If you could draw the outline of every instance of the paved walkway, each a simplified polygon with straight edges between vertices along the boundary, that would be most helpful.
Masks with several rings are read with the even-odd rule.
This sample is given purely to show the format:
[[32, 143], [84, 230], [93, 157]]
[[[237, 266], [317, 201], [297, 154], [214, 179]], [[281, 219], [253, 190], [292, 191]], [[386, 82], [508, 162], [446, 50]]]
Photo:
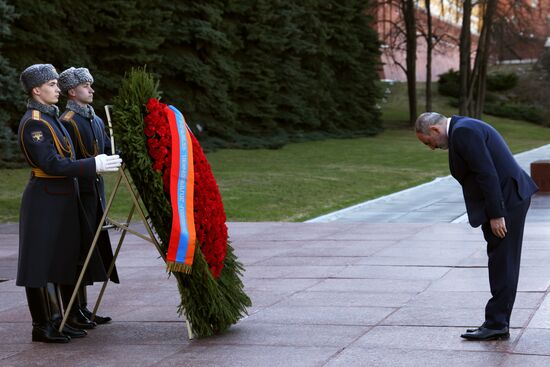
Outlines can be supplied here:
[[[510, 340], [480, 343], [463, 341], [459, 336], [466, 327], [478, 326], [483, 320], [484, 305], [489, 296], [485, 250], [480, 232], [465, 223], [442, 223], [437, 219], [421, 223], [377, 223], [377, 219], [334, 221], [323, 223], [229, 223], [230, 235], [237, 254], [246, 267], [244, 282], [253, 302], [249, 315], [223, 335], [203, 340], [187, 340], [185, 323], [177, 316], [178, 293], [174, 279], [168, 279], [154, 248], [136, 236], [128, 236], [117, 263], [122, 284], [108, 287], [100, 313], [114, 317], [113, 323], [93, 329], [86, 338], [73, 340], [68, 345], [52, 345], [30, 342], [31, 324], [23, 289], [14, 285], [18, 236], [16, 223], [0, 225], [0, 279], [7, 280], [0, 283], [0, 366], [216, 366], [299, 366], [346, 366], [450, 367], [457, 366], [482, 367], [550, 366], [550, 360], [550, 218], [542, 216], [529, 216], [526, 228], [519, 291], [513, 315]], [[550, 196], [537, 196], [534, 201], [541, 211], [550, 209]], [[431, 211], [426, 212], [417, 219], [426, 219]], [[92, 301], [97, 290], [90, 291]], [[439, 218], [437, 212], [429, 218]]]
[[[154, 249], [139, 238], [130, 235], [118, 262], [122, 284], [109, 287], [100, 313], [113, 316], [114, 322], [91, 331], [88, 337], [71, 341], [69, 345], [50, 345], [30, 342], [31, 324], [23, 290], [11, 280], [0, 283], [0, 366], [271, 366], [423, 366], [550, 366], [550, 298], [547, 293], [550, 280], [549, 223], [528, 223], [520, 288], [512, 322], [511, 340], [481, 343], [463, 341], [458, 335], [467, 327], [480, 325], [483, 318], [483, 306], [489, 295], [485, 265], [486, 258], [479, 232], [464, 224], [269, 223], [232, 223], [229, 230], [237, 252], [247, 269], [244, 281], [254, 304], [248, 317], [221, 336], [204, 340], [187, 341], [185, 325], [176, 315], [177, 289], [173, 279], [167, 279], [162, 261], [158, 259]], [[3, 225], [1, 252], [3, 258], [14, 258], [17, 250], [15, 234]]]
[[[331, 222], [335, 221], [344, 222], [397, 223], [415, 223], [422, 222], [435, 223], [439, 222], [448, 223], [467, 223], [467, 218], [461, 188], [457, 181], [450, 176], [445, 176], [424, 184], [380, 198], [362, 203], [311, 220], [308, 222]], [[515, 155], [516, 159], [525, 171], [530, 173], [530, 163], [542, 159], [546, 160], [550, 159], [550, 144], [536, 149]], [[539, 207], [540, 199], [533, 203], [530, 213], [530, 220], [543, 221], [550, 217], [550, 207]]]

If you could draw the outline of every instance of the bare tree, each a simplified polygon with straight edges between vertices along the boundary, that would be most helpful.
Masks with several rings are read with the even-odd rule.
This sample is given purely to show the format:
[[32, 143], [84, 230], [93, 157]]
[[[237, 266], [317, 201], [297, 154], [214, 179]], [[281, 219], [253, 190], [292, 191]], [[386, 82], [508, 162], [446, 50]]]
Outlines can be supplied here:
[[[426, 74], [425, 107], [426, 111], [432, 111], [432, 73], [433, 55], [439, 52], [443, 53], [448, 52], [446, 45], [438, 52], [438, 47], [441, 43], [452, 44], [458, 44], [458, 38], [453, 36], [452, 27], [450, 23], [437, 19], [433, 19], [431, 8], [432, 0], [424, 0], [425, 10], [425, 17], [418, 16], [419, 20], [417, 24], [417, 30], [424, 39], [426, 43]], [[439, 4], [440, 11], [444, 11], [445, 7], [445, 2], [441, 0]]]
[[478, 4], [481, 8], [481, 14], [483, 15], [482, 26], [476, 49], [474, 65], [473, 69], [469, 72], [470, 64], [471, 35], [470, 30], [472, 5], [471, 0], [464, 0], [463, 7], [463, 27], [461, 33], [460, 56], [460, 79], [461, 81], [459, 102], [460, 114], [468, 114], [473, 117], [480, 118], [483, 110], [485, 100], [486, 90], [487, 69], [489, 61], [491, 42], [492, 24], [496, 13], [498, 0], [479, 0]]
[[512, 59], [517, 59], [521, 60], [530, 59], [537, 59], [539, 56], [548, 36], [547, 19], [547, 11], [550, 10], [550, 5], [548, 1], [540, 1], [534, 6], [532, 0], [515, 0], [517, 1], [499, 2], [497, 9], [497, 15], [493, 23], [494, 30], [492, 39], [493, 55], [500, 61]]
[[[491, 42], [492, 24], [496, 13], [497, 1], [499, 0], [485, 0], [481, 5], [483, 7], [483, 23], [479, 39], [474, 66], [472, 73], [472, 86], [469, 91], [469, 100], [476, 100], [473, 104], [470, 105], [470, 115], [476, 118], [480, 118], [483, 111], [485, 101], [486, 89], [487, 71], [489, 62]], [[474, 97], [474, 90], [476, 94]]]
[[[406, 76], [407, 82], [409, 113], [409, 123], [413, 126], [415, 121], [417, 112], [416, 107], [417, 100], [416, 89], [416, 51], [417, 47], [416, 38], [416, 11], [415, 0], [380, 0], [377, 4], [379, 9], [384, 14], [380, 14], [378, 20], [382, 26], [380, 30], [381, 37], [385, 48], [385, 55], [391, 59], [393, 63], [401, 69]], [[405, 62], [399, 57], [403, 54], [406, 55]]]
[[470, 102], [468, 99], [470, 83], [469, 82], [471, 71], [471, 63], [470, 59], [471, 45], [471, 24], [472, 4], [471, 0], [464, 0], [463, 5], [463, 13], [462, 26], [460, 36], [460, 54], [459, 73], [460, 77], [459, 108], [459, 114], [467, 116]]
[[[434, 20], [431, 13], [431, 0], [424, 0], [422, 5], [426, 8], [426, 15], [418, 0], [381, 0], [377, 3], [379, 8], [378, 20], [379, 24], [379, 32], [384, 45], [384, 54], [391, 60], [393, 64], [400, 68], [406, 76], [407, 80], [409, 103], [409, 120], [412, 125], [417, 115], [416, 73], [417, 39], [419, 34], [425, 41], [427, 46], [426, 79], [426, 103], [425, 107], [427, 111], [432, 110], [432, 73], [433, 55], [438, 52], [437, 46], [441, 43], [458, 44], [458, 40], [451, 30], [453, 26], [449, 23], [438, 19]], [[444, 9], [444, 1], [440, 0], [440, 9]]]
[[433, 40], [432, 20], [431, 9], [431, 0], [425, 0], [426, 11], [427, 31], [426, 35], [427, 51], [426, 76], [426, 84], [425, 105], [426, 111], [432, 111], [432, 99], [431, 84], [432, 62]]
[[416, 9], [414, 0], [401, 0], [401, 12], [402, 12], [405, 25], [406, 49], [406, 70], [409, 105], [409, 125], [414, 126], [417, 114], [417, 109], [416, 105], [417, 101], [416, 88], [416, 52], [417, 48], [416, 29]]

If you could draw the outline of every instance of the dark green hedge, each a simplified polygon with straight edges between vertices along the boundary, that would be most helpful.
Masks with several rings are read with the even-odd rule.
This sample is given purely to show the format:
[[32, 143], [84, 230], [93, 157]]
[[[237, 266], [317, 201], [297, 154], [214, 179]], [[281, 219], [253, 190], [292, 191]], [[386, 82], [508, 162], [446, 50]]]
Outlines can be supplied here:
[[515, 103], [486, 103], [484, 107], [484, 113], [496, 116], [504, 117], [512, 119], [529, 121], [541, 125], [547, 125], [544, 110], [538, 106]]
[[[1, 51], [0, 54], [0, 167], [12, 167], [22, 164], [23, 158], [18, 146], [15, 131], [10, 127], [15, 125], [9, 122], [18, 118], [12, 116], [7, 108], [8, 105], [21, 104], [22, 94], [19, 90], [18, 76], [16, 71], [5, 57]], [[0, 50], [2, 46], [1, 42], [11, 36], [9, 25], [13, 22], [16, 16], [14, 7], [10, 5], [4, 0], [0, 0]]]
[[447, 72], [440, 75], [438, 81], [438, 92], [442, 95], [451, 97], [455, 98], [459, 98], [460, 86], [459, 72], [452, 69]]
[[[505, 73], [507, 72], [496, 72], [487, 74], [487, 91], [492, 92], [500, 92], [509, 90], [513, 88], [518, 84], [519, 78], [517, 74], [513, 72]], [[452, 69], [447, 72], [440, 75], [438, 81], [438, 90], [441, 95], [457, 98], [459, 97], [459, 91], [460, 85], [459, 72]]]
[[[309, 0], [298, 2], [275, 0], [188, 1], [132, 0], [82, 1], [54, 0], [37, 4], [32, 0], [8, 0], [18, 17], [5, 22], [11, 29], [11, 35], [1, 35], [0, 53], [17, 74], [32, 63], [52, 63], [60, 70], [70, 66], [87, 66], [95, 76], [96, 110], [102, 111], [103, 104], [110, 102], [125, 72], [132, 67], [144, 65], [159, 77], [164, 100], [182, 109], [192, 129], [206, 147], [278, 147], [290, 141], [322, 137], [344, 137], [377, 134], [381, 129], [380, 113], [375, 107], [381, 91], [375, 84], [379, 62], [377, 33], [371, 27], [372, 20], [367, 11], [374, 1], [352, 0]], [[9, 125], [14, 129], [24, 108], [22, 95], [18, 93], [0, 101], [0, 109], [9, 113]], [[0, 8], [7, 1], [0, 0]]]
[[493, 73], [489, 73], [487, 76], [487, 90], [495, 92], [501, 91], [505, 91], [509, 90], [513, 88], [518, 84], [519, 78], [517, 74], [513, 72], [505, 73], [507, 72], [497, 72]]
[[[529, 121], [538, 124], [548, 126], [547, 118], [544, 109], [533, 104], [527, 104], [517, 100], [517, 97], [513, 98], [502, 92], [510, 90], [517, 86], [519, 79], [518, 75], [513, 72], [497, 72], [488, 74], [487, 79], [487, 90], [483, 112], [487, 114], [513, 119]], [[443, 95], [451, 97], [449, 102], [452, 107], [458, 107], [459, 87], [459, 75], [458, 71], [451, 70], [441, 75], [438, 82], [439, 93]]]

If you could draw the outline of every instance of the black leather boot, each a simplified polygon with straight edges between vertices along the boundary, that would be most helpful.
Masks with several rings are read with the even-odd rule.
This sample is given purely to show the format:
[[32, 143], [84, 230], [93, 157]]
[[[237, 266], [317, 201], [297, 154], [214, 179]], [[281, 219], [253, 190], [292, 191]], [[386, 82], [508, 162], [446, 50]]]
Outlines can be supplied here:
[[[97, 324], [85, 316], [82, 312], [79, 305], [78, 296], [74, 303], [68, 317], [66, 324], [74, 328], [81, 329], [93, 329]], [[74, 289], [74, 285], [60, 285], [61, 296], [63, 303], [65, 309], [67, 309]]]
[[[57, 285], [53, 283], [47, 283], [47, 288], [46, 286], [49, 307], [50, 317], [54, 326], [58, 329], [62, 321], [63, 316], [62, 316], [60, 304], [61, 304]], [[72, 338], [81, 338], [86, 336], [88, 333], [80, 328], [77, 328], [69, 324], [69, 318], [62, 329], [62, 333], [71, 337]]]
[[50, 320], [49, 315], [49, 308], [47, 302], [47, 297], [45, 288], [34, 288], [26, 287], [25, 289], [29, 308], [33, 322], [32, 339], [33, 342], [60, 343], [67, 343], [70, 341], [70, 337], [59, 332], [58, 331]]
[[94, 322], [99, 325], [108, 323], [112, 320], [111, 317], [107, 317], [96, 315], [92, 318], [93, 315], [91, 311], [87, 309], [87, 293], [85, 285], [81, 285], [79, 289], [78, 296], [79, 306], [82, 313], [90, 320]]

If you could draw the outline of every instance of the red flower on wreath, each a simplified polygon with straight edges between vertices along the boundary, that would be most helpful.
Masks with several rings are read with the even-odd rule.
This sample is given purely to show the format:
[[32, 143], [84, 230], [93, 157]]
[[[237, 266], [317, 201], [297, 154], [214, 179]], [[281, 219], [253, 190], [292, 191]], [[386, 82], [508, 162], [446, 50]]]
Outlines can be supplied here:
[[195, 137], [191, 135], [193, 150], [193, 156], [195, 180], [194, 185], [194, 205], [195, 227], [197, 239], [201, 245], [201, 249], [209, 266], [212, 275], [217, 278], [222, 271], [226, 253], [228, 237], [226, 223], [226, 217], [220, 193], [210, 166], [198, 142]]
[[[220, 193], [210, 166], [196, 138], [191, 134], [194, 170], [194, 213], [196, 237], [213, 277], [218, 278], [222, 270], [226, 254], [228, 237], [226, 223], [226, 217]], [[144, 119], [144, 132], [147, 138], [147, 150], [153, 161], [152, 168], [162, 174], [164, 190], [169, 193], [170, 189], [171, 143], [170, 125], [165, 112], [166, 104], [161, 103], [156, 99], [150, 99], [146, 106], [149, 113]]]

